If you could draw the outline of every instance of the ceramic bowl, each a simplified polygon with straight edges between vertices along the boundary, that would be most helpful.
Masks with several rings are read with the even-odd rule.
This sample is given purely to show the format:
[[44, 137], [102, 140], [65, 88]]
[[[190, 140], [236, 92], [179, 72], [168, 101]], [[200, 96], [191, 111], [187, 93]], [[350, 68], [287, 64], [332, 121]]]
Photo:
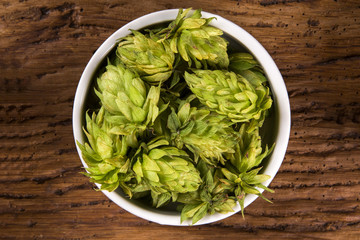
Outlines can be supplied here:
[[[264, 183], [265, 187], [269, 185], [275, 176], [284, 158], [289, 138], [290, 130], [290, 108], [288, 94], [282, 77], [275, 63], [269, 54], [264, 48], [256, 39], [243, 29], [232, 22], [220, 16], [203, 11], [201, 15], [205, 18], [216, 17], [212, 20], [210, 25], [221, 29], [231, 44], [252, 54], [262, 66], [269, 81], [274, 103], [272, 108], [271, 115], [264, 125], [263, 130], [263, 134], [269, 143], [275, 142], [275, 147], [271, 155], [264, 164], [263, 173], [272, 177]], [[110, 36], [98, 49], [91, 58], [81, 76], [76, 92], [73, 108], [73, 132], [75, 140], [82, 143], [86, 140], [82, 130], [84, 119], [86, 101], [86, 97], [92, 89], [92, 85], [93, 79], [98, 69], [111, 51], [115, 48], [116, 40], [129, 34], [129, 29], [139, 30], [152, 25], [170, 21], [175, 19], [179, 9], [171, 9], [162, 11], [154, 12], [136, 19], [125, 25]], [[160, 209], [156, 209], [149, 206], [140, 201], [132, 200], [127, 197], [119, 190], [112, 192], [102, 191], [105, 195], [120, 207], [133, 214], [144, 219], [161, 224], [168, 225], [189, 225], [190, 221], [180, 223], [180, 213], [174, 210]], [[223, 214], [218, 213], [211, 215], [205, 217], [195, 224], [196, 225], [211, 223], [228, 217], [240, 211], [240, 205], [234, 206], [234, 212]], [[258, 196], [249, 194], [245, 198], [245, 207], [251, 204]], [[82, 158], [80, 149], [77, 146], [77, 151], [85, 168], [86, 164]]]

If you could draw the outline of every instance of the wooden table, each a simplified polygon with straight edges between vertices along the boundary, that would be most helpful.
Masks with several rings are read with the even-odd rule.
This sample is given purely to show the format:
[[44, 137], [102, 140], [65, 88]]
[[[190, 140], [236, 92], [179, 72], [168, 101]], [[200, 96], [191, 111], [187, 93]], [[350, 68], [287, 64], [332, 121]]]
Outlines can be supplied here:
[[[154, 1], [92, 1], [0, 0], [0, 226], [0, 239], [101, 239], [106, 238], [129, 239], [192, 239], [292, 239], [360, 239], [360, 8], [360, 3], [356, 0], [343, 1], [319, 0], [250, 0]], [[290, 98], [292, 114], [292, 129], [286, 157], [276, 177], [270, 186], [277, 193], [264, 195], [275, 202], [271, 204], [258, 199], [245, 210], [245, 221], [238, 213], [224, 220], [208, 225], [192, 227], [181, 227], [162, 226], [139, 218], [121, 209], [102, 194], [93, 190], [94, 186], [81, 173], [82, 165], [75, 149], [72, 132], [72, 106], [78, 81], [83, 70], [93, 53], [107, 37], [123, 25], [136, 18], [153, 11], [190, 6], [221, 15], [242, 27], [260, 41], [274, 59], [283, 75]]]

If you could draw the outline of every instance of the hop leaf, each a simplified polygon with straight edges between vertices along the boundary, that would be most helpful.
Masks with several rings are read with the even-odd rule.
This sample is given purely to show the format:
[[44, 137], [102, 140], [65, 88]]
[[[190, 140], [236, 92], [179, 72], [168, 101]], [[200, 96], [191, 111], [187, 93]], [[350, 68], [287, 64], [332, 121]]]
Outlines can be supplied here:
[[170, 45], [168, 40], [158, 42], [154, 35], [144, 35], [138, 31], [132, 30], [133, 34], [120, 39], [117, 49], [117, 55], [122, 62], [129, 68], [137, 72], [141, 77], [144, 80], [151, 84], [158, 84], [167, 80], [171, 76], [175, 57], [173, 52], [170, 49]]
[[149, 124], [153, 124], [159, 113], [164, 110], [167, 106], [159, 101], [160, 91], [160, 87], [151, 86], [149, 90], [143, 81], [133, 72], [120, 64], [115, 66], [110, 64], [106, 68], [106, 72], [99, 78], [97, 79], [98, 89], [100, 89], [95, 91], [106, 111], [105, 117], [107, 121], [114, 125], [110, 131], [113, 133], [123, 135], [130, 135], [136, 130], [143, 132]]
[[127, 150], [127, 146], [125, 138], [109, 133], [110, 129], [110, 125], [104, 121], [104, 115], [105, 111], [102, 107], [96, 116], [94, 112], [91, 117], [86, 113], [86, 128], [84, 131], [89, 142], [83, 145], [78, 142], [77, 143], [82, 152], [83, 158], [88, 166], [86, 175], [90, 177], [92, 181], [101, 184], [101, 190], [113, 191], [118, 187], [120, 183], [131, 179], [131, 174], [127, 174], [130, 165], [130, 161], [126, 156]]
[[191, 91], [198, 97], [200, 101], [211, 109], [219, 114], [226, 116], [234, 122], [248, 122], [253, 119], [257, 120], [261, 120], [264, 112], [271, 107], [272, 101], [269, 95], [269, 88], [265, 87], [261, 85], [256, 87], [243, 77], [234, 73], [223, 70], [194, 70], [193, 75], [185, 71], [185, 79], [188, 84]]

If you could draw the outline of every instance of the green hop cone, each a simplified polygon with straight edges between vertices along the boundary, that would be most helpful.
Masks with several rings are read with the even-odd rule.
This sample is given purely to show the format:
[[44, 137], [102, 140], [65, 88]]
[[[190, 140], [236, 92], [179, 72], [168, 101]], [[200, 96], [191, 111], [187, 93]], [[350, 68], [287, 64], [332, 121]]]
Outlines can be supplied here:
[[261, 174], [257, 174], [261, 169], [261, 167], [250, 171], [241, 173], [235, 169], [229, 170], [229, 166], [226, 168], [222, 168], [221, 170], [225, 177], [225, 178], [220, 180], [227, 186], [227, 188], [231, 191], [235, 193], [236, 198], [240, 204], [242, 214], [244, 217], [244, 202], [246, 194], [254, 194], [259, 196], [269, 202], [271, 202], [262, 195], [258, 188], [264, 189], [270, 192], [274, 191], [261, 184], [265, 181], [271, 178], [269, 175]]
[[198, 97], [201, 102], [212, 110], [217, 112], [218, 114], [226, 116], [233, 122], [248, 122], [253, 119], [260, 121], [263, 117], [264, 112], [270, 108], [272, 104], [272, 100], [269, 94], [269, 88], [262, 86], [253, 86], [248, 80], [242, 76], [234, 73], [223, 70], [193, 70], [193, 75], [185, 71], [185, 79], [188, 84], [191, 91]]
[[230, 157], [230, 161], [226, 162], [225, 168], [220, 169], [225, 177], [221, 180], [226, 188], [235, 193], [235, 195], [240, 204], [243, 215], [244, 205], [244, 199], [246, 194], [255, 194], [268, 201], [257, 188], [261, 188], [270, 192], [274, 192], [262, 184], [265, 181], [271, 178], [270, 175], [258, 174], [262, 167], [258, 167], [261, 162], [272, 152], [274, 145], [269, 149], [266, 145], [264, 152], [261, 146], [261, 139], [259, 135], [259, 128], [252, 129], [250, 124], [242, 124], [239, 132], [241, 136], [241, 139], [235, 149], [235, 153]]
[[211, 167], [207, 164], [204, 161], [200, 160], [197, 167], [202, 177], [203, 182], [198, 191], [183, 194], [179, 194], [177, 201], [185, 204], [181, 211], [181, 222], [182, 222], [188, 219], [192, 219], [192, 224], [194, 224], [204, 217], [207, 213], [211, 215], [217, 212], [225, 214], [226, 213], [235, 211], [233, 209], [236, 205], [236, 201], [234, 197], [230, 196], [230, 192], [223, 188], [223, 183], [219, 180], [219, 176], [222, 176], [221, 172], [213, 167]]
[[266, 144], [265, 149], [262, 148], [262, 142], [261, 138], [259, 134], [259, 128], [253, 128], [251, 123], [246, 123], [241, 125], [239, 132], [240, 136], [240, 139], [238, 143], [235, 147], [235, 153], [230, 157], [230, 161], [240, 172], [244, 172], [252, 169], [260, 165], [265, 158], [272, 152], [275, 145], [272, 145], [270, 150]]
[[[246, 79], [256, 88], [262, 88], [262, 87], [266, 88], [267, 82], [267, 78], [265, 77], [264, 72], [257, 60], [249, 53], [234, 53], [229, 56], [230, 62], [229, 69], [237, 74], [241, 75], [242, 77]], [[263, 111], [259, 119], [252, 121], [254, 126], [262, 126], [265, 119], [265, 115], [266, 115], [268, 111]]]
[[236, 132], [230, 127], [231, 122], [226, 120], [224, 116], [217, 114], [206, 109], [198, 109], [195, 107], [191, 107], [189, 101], [181, 101], [177, 114], [173, 108], [170, 116], [169, 114], [167, 125], [171, 132], [171, 140], [177, 147], [181, 149], [185, 146], [187, 148], [194, 154], [196, 163], [199, 157], [211, 165], [217, 165], [218, 162], [224, 163], [223, 153], [234, 153], [233, 147], [234, 147], [237, 141], [236, 136]]
[[158, 34], [163, 37], [163, 40], [168, 38], [171, 39], [170, 44], [171, 50], [175, 53], [179, 53], [184, 61], [188, 62], [188, 66], [194, 66], [197, 68], [203, 68], [207, 69], [208, 67], [224, 69], [228, 67], [229, 61], [227, 51], [227, 41], [220, 36], [224, 33], [219, 29], [208, 25], [212, 19], [207, 19], [201, 18], [201, 10], [196, 10], [188, 17], [190, 9], [184, 11], [181, 9], [178, 14], [177, 18], [165, 29]]
[[98, 89], [100, 89], [95, 91], [106, 111], [105, 117], [113, 126], [110, 132], [121, 135], [128, 135], [133, 134], [135, 130], [144, 131], [148, 125], [153, 123], [160, 112], [164, 110], [167, 106], [159, 102], [160, 91], [160, 87], [152, 86], [148, 89], [144, 82], [133, 72], [120, 64], [115, 66], [110, 64], [109, 63], [104, 73], [97, 79]]
[[167, 80], [172, 74], [175, 57], [174, 53], [170, 50], [170, 45], [168, 40], [161, 41], [157, 41], [154, 35], [144, 35], [138, 31], [132, 30], [132, 34], [121, 39], [118, 45], [116, 53], [119, 59], [129, 68], [137, 72], [141, 77], [144, 80], [151, 84], [158, 84]]
[[86, 175], [90, 177], [92, 182], [101, 184], [101, 190], [114, 191], [119, 185], [123, 187], [125, 181], [131, 180], [131, 174], [127, 174], [130, 164], [130, 160], [126, 157], [127, 149], [126, 141], [123, 137], [109, 133], [110, 128], [109, 124], [104, 121], [104, 108], [101, 108], [97, 115], [94, 112], [91, 117], [86, 113], [86, 130], [84, 130], [89, 143], [80, 144], [78, 141], [77, 144], [81, 150], [83, 158], [88, 166]]
[[201, 183], [201, 179], [198, 171], [194, 166], [186, 152], [175, 147], [169, 146], [169, 142], [162, 138], [153, 139], [153, 140], [146, 144], [142, 144], [142, 150], [138, 150], [134, 161], [135, 161], [132, 168], [136, 176], [138, 183], [145, 181], [151, 189], [151, 194], [153, 198], [155, 206], [159, 207], [168, 201], [171, 196], [175, 202], [178, 193], [183, 193], [196, 191]]

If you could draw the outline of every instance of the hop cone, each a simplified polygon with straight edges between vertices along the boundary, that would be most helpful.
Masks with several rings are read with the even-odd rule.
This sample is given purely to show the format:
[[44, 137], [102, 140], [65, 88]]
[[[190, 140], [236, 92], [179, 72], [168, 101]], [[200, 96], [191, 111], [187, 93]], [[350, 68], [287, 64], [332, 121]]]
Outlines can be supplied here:
[[234, 197], [230, 196], [230, 192], [225, 188], [223, 188], [223, 183], [219, 180], [219, 176], [222, 176], [219, 170], [208, 166], [204, 161], [200, 160], [197, 167], [202, 177], [203, 182], [198, 191], [183, 194], [179, 194], [177, 201], [185, 204], [181, 212], [181, 222], [188, 219], [192, 219], [192, 224], [194, 224], [202, 218], [207, 214], [214, 214], [215, 212], [224, 213], [233, 212], [233, 208], [237, 205]]
[[[264, 72], [260, 65], [257, 61], [251, 54], [247, 53], [234, 53], [229, 56], [230, 62], [229, 69], [235, 73], [240, 75], [249, 81], [255, 88], [264, 86], [265, 87], [267, 83], [267, 79], [264, 75]], [[266, 116], [267, 111], [263, 111], [259, 119], [252, 121], [252, 126], [262, 126], [265, 119], [265, 114]]]
[[239, 132], [240, 136], [240, 139], [238, 143], [235, 147], [235, 154], [231, 155], [230, 161], [240, 172], [244, 172], [252, 169], [258, 166], [263, 160], [265, 158], [273, 151], [274, 145], [269, 149], [267, 145], [265, 147], [264, 152], [261, 144], [262, 142], [261, 138], [259, 134], [259, 128], [252, 128], [252, 123], [247, 123], [241, 125]]
[[231, 122], [227, 121], [224, 116], [213, 113], [206, 109], [199, 109], [190, 106], [190, 102], [184, 100], [181, 104], [177, 113], [172, 108], [172, 113], [169, 115], [167, 125], [171, 132], [171, 139], [178, 148], [182, 149], [184, 145], [194, 154], [196, 162], [199, 157], [208, 163], [208, 164], [215, 165], [220, 161], [224, 163], [223, 153], [232, 153], [234, 152], [233, 148], [236, 143], [236, 134], [230, 126]]
[[106, 68], [106, 70], [97, 81], [99, 91], [95, 89], [96, 93], [100, 99], [102, 104], [106, 111], [106, 120], [114, 125], [110, 132], [123, 135], [130, 135], [136, 130], [143, 131], [148, 124], [152, 124], [158, 115], [162, 110], [158, 108], [159, 103], [160, 87], [153, 86], [148, 89], [142, 80], [133, 72], [127, 69], [120, 64], [115, 66], [110, 64]]
[[269, 150], [267, 145], [263, 153], [261, 143], [261, 139], [259, 135], [259, 128], [251, 129], [249, 124], [243, 124], [240, 129], [241, 139], [236, 147], [236, 153], [230, 158], [230, 162], [227, 162], [225, 168], [220, 169], [225, 177], [221, 180], [224, 184], [225, 188], [229, 189], [230, 191], [234, 192], [240, 204], [243, 214], [245, 194], [256, 194], [268, 201], [257, 188], [261, 188], [273, 193], [273, 191], [264, 186], [262, 183], [270, 178], [270, 175], [258, 174], [262, 167], [255, 168], [262, 162], [262, 160], [271, 153], [274, 145]]
[[170, 24], [168, 28], [159, 33], [163, 33], [163, 38], [170, 38], [171, 40], [170, 44], [171, 50], [175, 53], [180, 53], [182, 59], [186, 61], [191, 67], [193, 62], [196, 68], [208, 68], [208, 66], [216, 68], [227, 68], [229, 63], [227, 52], [227, 42], [224, 38], [220, 37], [223, 33], [220, 29], [215, 28], [208, 25], [212, 19], [207, 19], [201, 18], [201, 11], [199, 10], [194, 11], [190, 17], [187, 17], [190, 8], [184, 11], [180, 10], [176, 19]]
[[86, 130], [84, 129], [86, 135], [89, 143], [83, 145], [78, 142], [77, 143], [81, 150], [83, 158], [88, 166], [86, 175], [90, 177], [92, 181], [101, 184], [101, 190], [114, 191], [120, 184], [122, 187], [124, 182], [129, 180], [130, 175], [125, 175], [128, 171], [131, 162], [126, 158], [127, 148], [126, 142], [123, 137], [109, 133], [110, 127], [104, 120], [104, 108], [101, 108], [97, 115], [94, 112], [91, 117], [86, 113]]
[[226, 116], [234, 122], [248, 122], [253, 119], [258, 120], [262, 119], [263, 113], [264, 112], [271, 107], [272, 100], [269, 95], [269, 88], [265, 87], [261, 85], [257, 86], [252, 85], [246, 78], [233, 72], [217, 70], [194, 70], [193, 75], [185, 71], [185, 79], [189, 86], [191, 91], [198, 97], [201, 102], [219, 114]]
[[154, 35], [147, 36], [137, 31], [132, 30], [132, 35], [122, 38], [118, 45], [117, 51], [117, 55], [124, 64], [129, 68], [137, 72], [141, 77], [144, 80], [151, 84], [158, 84], [168, 79], [172, 73], [174, 60], [175, 58], [174, 53], [170, 49], [169, 41], [165, 40], [160, 42], [156, 41]]
[[155, 205], [160, 206], [171, 197], [175, 200], [178, 193], [183, 193], [196, 191], [201, 183], [201, 179], [197, 170], [191, 162], [189, 157], [186, 152], [175, 147], [169, 146], [169, 143], [163, 139], [156, 139], [143, 146], [144, 149], [141, 154], [137, 154], [133, 168], [133, 170], [139, 183], [145, 181], [150, 187], [152, 196], [159, 199], [155, 201]]

